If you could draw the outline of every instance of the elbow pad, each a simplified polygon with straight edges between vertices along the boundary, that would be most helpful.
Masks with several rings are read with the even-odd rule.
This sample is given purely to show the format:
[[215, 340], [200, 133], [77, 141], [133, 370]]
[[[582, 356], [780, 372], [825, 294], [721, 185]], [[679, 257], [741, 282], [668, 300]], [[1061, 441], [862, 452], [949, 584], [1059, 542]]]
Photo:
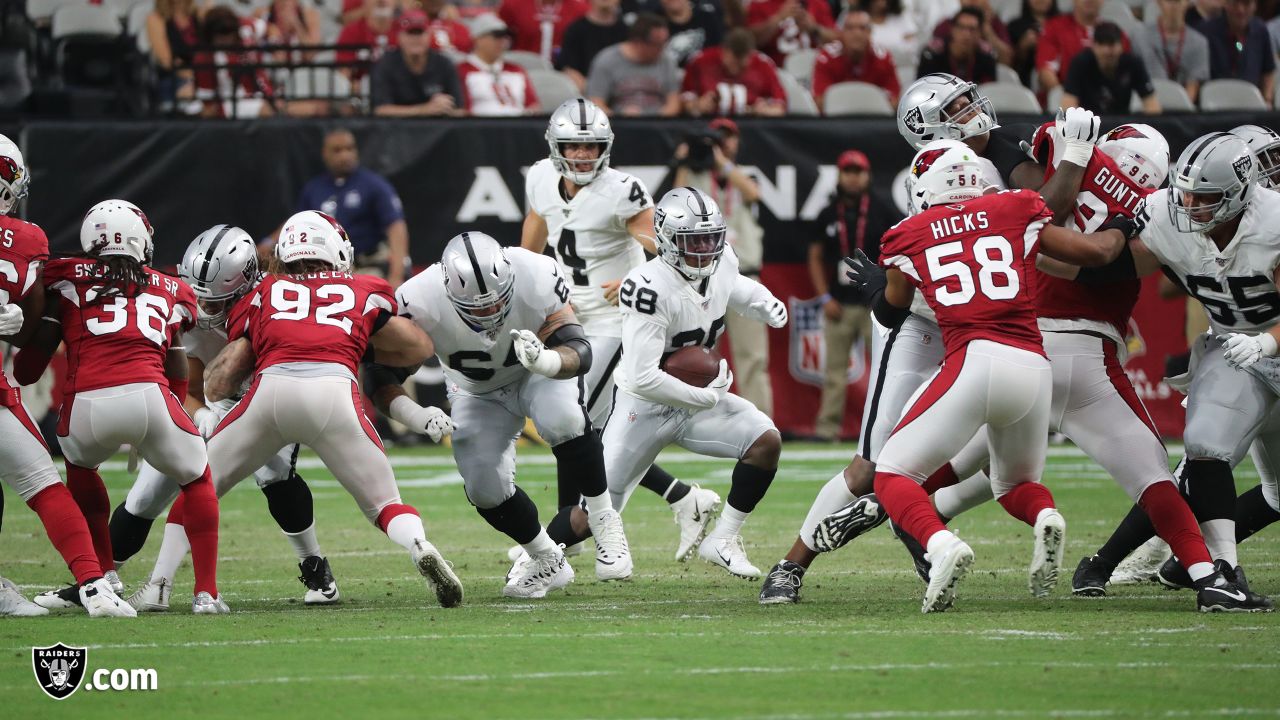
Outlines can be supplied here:
[[1133, 279], [1137, 279], [1137, 271], [1132, 251], [1126, 242], [1117, 259], [1107, 265], [1099, 267], [1081, 267], [1075, 281], [1082, 284], [1090, 285], [1103, 284]]
[[592, 352], [590, 343], [586, 338], [581, 324], [567, 324], [556, 329], [547, 339], [544, 345], [548, 348], [566, 347], [574, 351], [579, 357], [579, 366], [577, 375], [584, 375], [590, 370], [592, 363]]
[[388, 366], [374, 362], [367, 362], [363, 365], [365, 373], [365, 394], [371, 398], [375, 398], [381, 389], [390, 386], [400, 386], [414, 373], [415, 368], [404, 368]]
[[891, 329], [899, 327], [911, 313], [909, 308], [901, 308], [894, 305], [885, 298], [882, 288], [871, 298], [870, 307], [878, 323]]

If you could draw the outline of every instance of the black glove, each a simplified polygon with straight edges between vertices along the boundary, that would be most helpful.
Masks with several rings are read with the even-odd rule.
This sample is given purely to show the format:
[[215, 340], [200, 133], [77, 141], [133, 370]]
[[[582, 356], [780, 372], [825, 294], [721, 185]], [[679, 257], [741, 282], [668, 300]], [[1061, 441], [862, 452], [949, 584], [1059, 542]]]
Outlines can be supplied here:
[[843, 271], [849, 285], [857, 289], [864, 303], [869, 303], [876, 294], [883, 291], [887, 283], [885, 270], [869, 259], [867, 255], [860, 249], [856, 249], [853, 256], [843, 258]]

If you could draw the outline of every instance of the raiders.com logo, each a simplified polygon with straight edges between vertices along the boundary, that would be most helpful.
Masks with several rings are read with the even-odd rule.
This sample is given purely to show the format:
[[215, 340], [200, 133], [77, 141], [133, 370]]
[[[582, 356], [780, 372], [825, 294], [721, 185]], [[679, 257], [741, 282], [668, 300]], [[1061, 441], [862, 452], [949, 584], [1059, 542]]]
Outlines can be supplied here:
[[33, 669], [37, 682], [45, 693], [58, 701], [71, 696], [79, 687], [85, 675], [87, 660], [87, 648], [76, 648], [59, 643], [51, 647], [42, 648], [32, 647]]

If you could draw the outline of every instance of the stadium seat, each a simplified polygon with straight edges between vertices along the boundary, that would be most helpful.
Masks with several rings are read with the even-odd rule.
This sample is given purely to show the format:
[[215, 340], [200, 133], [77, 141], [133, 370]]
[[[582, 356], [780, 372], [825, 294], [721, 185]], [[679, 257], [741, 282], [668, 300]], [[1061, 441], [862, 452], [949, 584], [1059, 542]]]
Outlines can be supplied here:
[[1009, 66], [1002, 63], [998, 63], [996, 69], [996, 76], [998, 82], [1022, 85], [1022, 81], [1016, 70]]
[[344, 99], [350, 97], [352, 90], [350, 80], [343, 74], [326, 67], [298, 67], [293, 70], [289, 78], [288, 91], [291, 99]]
[[1141, 37], [1141, 24], [1135, 16], [1130, 6], [1123, 0], [1106, 0], [1100, 11], [1100, 20], [1112, 22], [1119, 26], [1130, 39], [1131, 43], [1140, 42], [1135, 39]]
[[783, 69], [790, 74], [805, 88], [811, 88], [815, 64], [818, 51], [812, 48], [803, 48], [791, 52], [784, 61]]
[[1175, 81], [1167, 79], [1153, 79], [1152, 81], [1156, 91], [1157, 99], [1165, 112], [1195, 112], [1196, 109], [1184, 87]]
[[64, 6], [77, 6], [85, 4], [82, 0], [27, 0], [26, 7], [27, 16], [38, 26], [48, 26], [52, 17], [58, 9]]
[[539, 54], [527, 51], [510, 50], [506, 52], [504, 56], [505, 61], [522, 67], [527, 71], [538, 69], [541, 70], [554, 70], [553, 65]]
[[826, 115], [869, 115], [892, 116], [896, 113], [888, 100], [887, 93], [881, 88], [872, 84], [860, 82], [843, 82], [835, 84], [828, 88], [824, 96], [824, 109]]
[[785, 89], [787, 98], [788, 114], [795, 116], [815, 116], [819, 114], [817, 106], [809, 90], [804, 87], [797, 79], [784, 70], [778, 70], [779, 81]]
[[72, 37], [117, 38], [122, 32], [122, 27], [115, 10], [104, 5], [85, 5], [69, 5], [59, 8], [52, 16], [51, 36], [56, 41]]
[[983, 83], [979, 88], [979, 92], [988, 98], [997, 114], [1014, 113], [1041, 114], [1042, 110], [1036, 97], [1029, 89], [1019, 83], [1001, 82]]
[[1268, 109], [1262, 95], [1256, 86], [1243, 80], [1231, 79], [1219, 79], [1208, 81], [1202, 85], [1200, 92], [1200, 105], [1202, 110], [1209, 112], [1228, 110], [1251, 110], [1263, 111]]
[[1065, 91], [1062, 85], [1058, 85], [1047, 93], [1045, 105], [1045, 110], [1050, 113], [1055, 113], [1060, 108], [1062, 97]]
[[21, 108], [33, 92], [27, 65], [25, 49], [5, 49], [0, 51], [0, 110], [15, 110]]
[[527, 69], [530, 80], [537, 95], [542, 109], [547, 114], [563, 102], [580, 96], [576, 85], [565, 75], [558, 71], [541, 68]]

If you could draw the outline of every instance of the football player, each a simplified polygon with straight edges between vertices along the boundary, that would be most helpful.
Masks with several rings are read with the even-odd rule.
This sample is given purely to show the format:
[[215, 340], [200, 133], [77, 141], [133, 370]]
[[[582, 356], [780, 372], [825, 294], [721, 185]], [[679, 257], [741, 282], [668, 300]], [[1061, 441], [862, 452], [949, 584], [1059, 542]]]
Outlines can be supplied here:
[[429, 334], [445, 372], [451, 405], [451, 419], [418, 407], [399, 386], [406, 373], [371, 383], [370, 393], [379, 407], [409, 427], [431, 427], [433, 423], [453, 421], [452, 449], [468, 499], [490, 525], [519, 544], [524, 552], [517, 556], [502, 592], [507, 597], [539, 598], [570, 583], [575, 576], [559, 544], [541, 527], [534, 502], [515, 483], [515, 440], [526, 416], [552, 448], [561, 477], [573, 477], [587, 505], [587, 521], [596, 541], [596, 575], [603, 581], [630, 577], [632, 562], [620, 515], [610, 505], [600, 438], [591, 428], [583, 404], [581, 377], [594, 367], [594, 352], [570, 307], [570, 289], [554, 259], [519, 248], [504, 249], [491, 236], [466, 231], [448, 242], [440, 261], [406, 282], [397, 292], [401, 313]]
[[[206, 400], [203, 389], [204, 369], [227, 343], [226, 321], [233, 304], [259, 281], [257, 249], [253, 238], [240, 228], [224, 224], [211, 227], [197, 236], [187, 249], [178, 267], [178, 275], [191, 286], [197, 298], [197, 324], [181, 338], [189, 369], [189, 384], [184, 406], [206, 439], [220, 421], [248, 387], [244, 387], [232, 398], [215, 403]], [[340, 596], [327, 560], [321, 553], [315, 533], [312, 495], [308, 486], [293, 470], [299, 446], [288, 445], [253, 474], [267, 501], [269, 510], [298, 555], [301, 581], [306, 587], [303, 603], [311, 605], [338, 603]], [[113, 513], [110, 526], [116, 569], [142, 548], [155, 518], [174, 501], [178, 493], [178, 484], [145, 462], [125, 501]], [[138, 611], [167, 611], [174, 575], [189, 546], [182, 524], [165, 523], [165, 540], [149, 580], [128, 599]]]
[[455, 607], [463, 601], [463, 586], [439, 551], [428, 540], [418, 511], [401, 500], [394, 475], [378, 435], [363, 410], [356, 379], [356, 366], [371, 346], [375, 355], [407, 364], [419, 363], [431, 354], [431, 341], [412, 323], [397, 316], [390, 286], [380, 277], [350, 274], [352, 251], [344, 229], [331, 216], [315, 211], [303, 211], [287, 219], [274, 252], [283, 272], [268, 276], [233, 306], [227, 325], [228, 345], [205, 367], [205, 397], [215, 403], [233, 396], [252, 373], [254, 382], [234, 408], [219, 422], [208, 442], [214, 482], [221, 494], [271, 460], [284, 447], [300, 443], [314, 450], [341, 485], [352, 495], [366, 518], [406, 551], [442, 607]]
[[[63, 557], [76, 580], [75, 594], [91, 616], [127, 616], [134, 615], [105, 578], [85, 518], [54, 466], [43, 437], [21, 401], [21, 394], [4, 373], [0, 373], [0, 433], [5, 439], [0, 445], [0, 477], [39, 517], [53, 545]], [[26, 195], [30, 179], [20, 149], [8, 138], [0, 134], [0, 341], [21, 347], [30, 340], [45, 309], [45, 299], [42, 275], [48, 256], [48, 241], [40, 226], [9, 216], [18, 201]], [[0, 616], [35, 616], [48, 614], [46, 609], [25, 599], [12, 582], [0, 577]], [[3, 493], [0, 493], [0, 517], [3, 512]]]
[[691, 346], [714, 347], [723, 329], [725, 312], [734, 311], [779, 329], [787, 322], [786, 306], [759, 283], [738, 273], [737, 256], [725, 245], [726, 223], [716, 203], [702, 191], [687, 187], [670, 190], [656, 206], [654, 228], [659, 256], [628, 273], [619, 290], [622, 315], [622, 358], [615, 376], [619, 388], [603, 434], [610, 493], [619, 512], [662, 448], [674, 443], [702, 455], [737, 459], [726, 507], [714, 527], [698, 545], [697, 555], [739, 577], [757, 579], [762, 573], [748, 560], [741, 534], [742, 525], [767, 491], [775, 475], [781, 447], [781, 438], [771, 419], [747, 401], [728, 392], [733, 376], [722, 359], [719, 374], [707, 387], [692, 386], [663, 371], [662, 360], [679, 349]]
[[[529, 209], [522, 229], [522, 247], [541, 254], [550, 245], [569, 283], [571, 304], [598, 361], [584, 376], [587, 409], [594, 429], [601, 430], [613, 401], [613, 374], [621, 356], [621, 319], [617, 305], [618, 289], [625, 274], [645, 261], [645, 251], [655, 255], [652, 199], [641, 180], [608, 166], [614, 135], [607, 115], [591, 101], [579, 98], [566, 101], [552, 113], [545, 135], [550, 155], [532, 166], [526, 177], [526, 196]], [[685, 485], [655, 465], [647, 471], [640, 484], [668, 501], [681, 532], [675, 559], [682, 562], [690, 556], [721, 506], [720, 496], [708, 489]], [[581, 510], [574, 510], [579, 501], [576, 485], [569, 479], [560, 483], [560, 514], [547, 525], [552, 539], [571, 548], [590, 533]]]

